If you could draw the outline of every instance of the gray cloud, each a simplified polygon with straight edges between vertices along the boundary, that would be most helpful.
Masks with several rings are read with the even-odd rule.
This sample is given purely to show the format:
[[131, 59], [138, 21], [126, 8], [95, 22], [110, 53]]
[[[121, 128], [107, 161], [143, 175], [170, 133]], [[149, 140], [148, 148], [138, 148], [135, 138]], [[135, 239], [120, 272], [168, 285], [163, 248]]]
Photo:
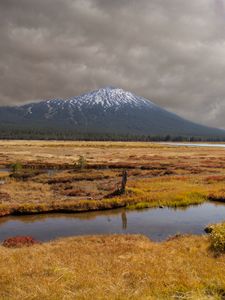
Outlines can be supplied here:
[[156, 103], [189, 119], [209, 125], [225, 128], [225, 86], [224, 82], [225, 74], [225, 0], [173, 0], [167, 1], [161, 0], [40, 0], [0, 0], [0, 105], [24, 103], [29, 101], [54, 97], [66, 97], [83, 93], [107, 85], [118, 86], [150, 99]]

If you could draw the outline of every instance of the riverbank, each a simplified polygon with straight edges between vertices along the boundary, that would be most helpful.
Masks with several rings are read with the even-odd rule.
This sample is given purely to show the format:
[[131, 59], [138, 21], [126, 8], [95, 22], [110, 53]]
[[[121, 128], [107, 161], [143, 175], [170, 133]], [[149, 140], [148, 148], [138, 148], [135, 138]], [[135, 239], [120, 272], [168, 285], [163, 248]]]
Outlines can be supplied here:
[[0, 246], [0, 287], [0, 299], [7, 299], [91, 299], [94, 295], [95, 299], [130, 299], [134, 300], [155, 299], [199, 299], [223, 299], [225, 292], [225, 255], [216, 256], [209, 248], [210, 244], [207, 237], [188, 236], [174, 238], [162, 243], [155, 243], [142, 236], [134, 236], [114, 235], [112, 236], [100, 236], [69, 238], [34, 246], [30, 248], [8, 249]]
[[[111, 171], [111, 177], [108, 178], [104, 172], [95, 171], [94, 175], [90, 181], [90, 171], [82, 171], [83, 179], [76, 177], [72, 174], [65, 171], [48, 180], [48, 175], [40, 175], [28, 180], [8, 179], [2, 184], [0, 193], [1, 197], [0, 212], [0, 216], [62, 212], [67, 213], [82, 212], [111, 209], [124, 207], [128, 209], [138, 209], [154, 207], [184, 207], [189, 205], [200, 204], [208, 200], [224, 202], [225, 195], [224, 188], [224, 183], [225, 177], [211, 176], [161, 176], [154, 178], [137, 178], [135, 175], [130, 177], [125, 194], [108, 198], [106, 195], [115, 189], [120, 182], [120, 177]], [[82, 189], [92, 189], [92, 193], [83, 192]]]

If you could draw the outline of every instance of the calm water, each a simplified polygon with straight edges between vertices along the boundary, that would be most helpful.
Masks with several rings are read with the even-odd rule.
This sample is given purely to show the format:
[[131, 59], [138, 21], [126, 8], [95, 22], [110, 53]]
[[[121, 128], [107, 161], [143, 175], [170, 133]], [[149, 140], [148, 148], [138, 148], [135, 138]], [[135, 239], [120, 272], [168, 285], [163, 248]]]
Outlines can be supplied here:
[[182, 143], [170, 142], [166, 143], [168, 142], [164, 143], [160, 143], [162, 144], [174, 146], [179, 146], [196, 147], [208, 147], [221, 148], [225, 148], [225, 144], [221, 144], [211, 143], [213, 144], [207, 143]]
[[192, 206], [185, 209], [171, 209], [167, 208], [161, 209], [150, 209], [133, 211], [121, 210], [115, 210], [100, 212], [94, 212], [74, 214], [56, 214], [29, 216], [13, 217], [6, 217], [0, 218], [0, 241], [10, 236], [25, 235], [30, 235], [41, 241], [46, 241], [61, 237], [84, 235], [107, 234], [143, 234], [156, 241], [160, 241], [178, 233], [204, 234], [203, 228], [208, 224], [225, 221], [225, 205], [214, 203], [204, 203], [203, 205], [197, 206]]
[[[41, 169], [44, 171], [49, 175], [50, 175], [50, 176], [55, 174], [61, 170], [55, 169]], [[12, 173], [12, 169], [8, 168], [0, 168], [0, 173]], [[63, 172], [63, 169], [62, 170]]]
[[0, 168], [0, 173], [9, 173], [12, 171], [8, 168]]

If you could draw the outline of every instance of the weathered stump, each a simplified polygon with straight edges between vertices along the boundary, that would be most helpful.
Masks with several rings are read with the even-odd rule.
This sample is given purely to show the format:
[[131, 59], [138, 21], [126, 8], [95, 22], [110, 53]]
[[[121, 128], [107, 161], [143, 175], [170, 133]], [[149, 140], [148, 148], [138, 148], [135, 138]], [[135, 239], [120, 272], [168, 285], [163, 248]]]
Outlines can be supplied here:
[[117, 196], [123, 195], [126, 191], [126, 187], [128, 175], [126, 169], [124, 172], [123, 170], [122, 176], [121, 187], [118, 189], [117, 189], [111, 193], [104, 197], [107, 198], [111, 198]]
[[122, 177], [121, 188], [120, 191], [121, 189], [121, 194], [124, 194], [125, 193], [127, 180], [128, 175], [126, 169], [124, 172], [123, 170]]

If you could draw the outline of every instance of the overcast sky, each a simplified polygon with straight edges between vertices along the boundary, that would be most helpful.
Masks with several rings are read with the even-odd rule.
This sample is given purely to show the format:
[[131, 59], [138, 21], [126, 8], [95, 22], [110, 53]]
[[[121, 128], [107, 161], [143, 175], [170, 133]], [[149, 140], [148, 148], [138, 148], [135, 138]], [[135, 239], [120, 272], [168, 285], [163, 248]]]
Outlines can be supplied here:
[[0, 105], [16, 104], [38, 99], [75, 96], [88, 91], [109, 85], [120, 87], [150, 99], [154, 102], [189, 119], [205, 124], [225, 128], [225, 0], [80, 0], [0, 0]]

